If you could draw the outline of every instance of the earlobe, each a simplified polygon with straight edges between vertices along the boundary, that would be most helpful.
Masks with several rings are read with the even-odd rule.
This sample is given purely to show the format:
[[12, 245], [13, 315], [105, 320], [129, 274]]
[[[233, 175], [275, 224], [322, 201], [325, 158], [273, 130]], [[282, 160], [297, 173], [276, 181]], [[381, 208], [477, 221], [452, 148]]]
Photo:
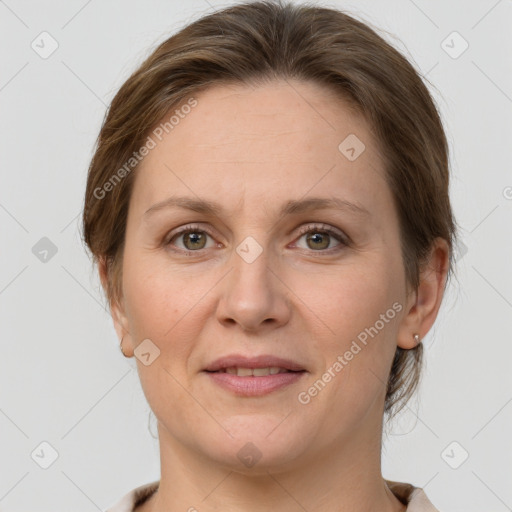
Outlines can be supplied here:
[[128, 332], [128, 322], [126, 317], [117, 303], [113, 301], [110, 308], [111, 310], [111, 314], [115, 329], [118, 335], [120, 341]]
[[123, 346], [124, 336], [123, 337], [120, 342], [120, 344], [119, 346], [121, 351], [123, 355], [127, 358], [131, 357], [131, 355], [125, 351]]
[[98, 269], [101, 282], [104, 291], [109, 300], [109, 306], [112, 319], [120, 344], [121, 350], [126, 357], [130, 357], [133, 352], [133, 347], [131, 346], [128, 325], [128, 321], [123, 308], [114, 297], [108, 297], [109, 293], [108, 292], [108, 271], [105, 258], [101, 256], [98, 262]]
[[411, 293], [406, 315], [403, 319], [399, 329], [397, 344], [400, 348], [411, 349], [417, 346], [419, 340], [423, 338], [431, 328], [437, 316], [443, 298], [448, 271], [449, 255], [449, 248], [447, 242], [441, 238], [437, 238], [433, 244], [428, 262], [424, 266], [420, 273], [420, 281], [417, 290]]
[[134, 350], [133, 346], [132, 341], [128, 327], [128, 320], [126, 316], [120, 306], [116, 302], [112, 302], [111, 307], [111, 312], [115, 330], [118, 336], [121, 351], [125, 357], [129, 357], [133, 356]]

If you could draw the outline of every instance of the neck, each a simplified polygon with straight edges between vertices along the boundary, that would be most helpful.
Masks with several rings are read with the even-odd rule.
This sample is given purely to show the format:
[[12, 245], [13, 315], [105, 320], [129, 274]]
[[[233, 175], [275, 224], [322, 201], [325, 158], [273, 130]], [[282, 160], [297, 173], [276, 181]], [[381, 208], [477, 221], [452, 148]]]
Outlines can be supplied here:
[[[271, 509], [302, 512], [309, 510], [324, 512], [355, 510], [362, 512], [378, 511], [383, 512], [403, 512], [407, 509], [388, 488], [381, 474], [381, 436], [373, 436], [368, 443], [368, 436], [351, 434], [349, 442], [340, 438], [338, 447], [325, 446], [320, 450], [316, 449], [313, 456], [304, 455], [284, 467], [265, 468], [258, 464], [246, 473], [239, 472], [210, 459], [182, 444], [159, 424], [161, 463], [161, 477], [159, 489], [140, 510], [144, 512], [172, 512], [176, 511], [203, 512], [222, 510], [226, 512], [265, 512]], [[259, 466], [258, 472], [254, 471]]]

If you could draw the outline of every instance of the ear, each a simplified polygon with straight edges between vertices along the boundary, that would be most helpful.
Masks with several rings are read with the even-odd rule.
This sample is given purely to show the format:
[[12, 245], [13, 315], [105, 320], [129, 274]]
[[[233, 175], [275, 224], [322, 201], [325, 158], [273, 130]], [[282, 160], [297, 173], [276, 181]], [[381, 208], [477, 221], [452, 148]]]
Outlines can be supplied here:
[[[114, 327], [118, 336], [119, 342], [124, 338], [123, 345], [123, 353], [128, 357], [132, 356], [134, 349], [129, 331], [129, 327], [128, 319], [125, 313], [125, 309], [123, 304], [119, 304], [116, 300], [112, 298], [109, 303], [110, 311], [113, 321]], [[105, 257], [100, 257], [98, 263], [98, 267], [101, 284], [108, 298], [108, 282], [109, 278], [107, 265]]]
[[444, 293], [449, 265], [449, 245], [443, 238], [436, 238], [433, 244], [429, 258], [420, 273], [420, 282], [417, 290], [410, 293], [405, 315], [399, 328], [397, 344], [400, 348], [407, 349], [413, 348], [417, 345], [413, 335], [418, 334], [421, 340], [428, 332], [434, 323], [440, 307]]

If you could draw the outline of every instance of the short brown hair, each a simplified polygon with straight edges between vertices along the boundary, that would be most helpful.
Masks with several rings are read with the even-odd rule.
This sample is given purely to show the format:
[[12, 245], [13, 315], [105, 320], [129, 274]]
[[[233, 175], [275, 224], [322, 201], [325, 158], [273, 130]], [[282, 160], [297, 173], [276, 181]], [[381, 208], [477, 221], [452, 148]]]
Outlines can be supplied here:
[[[105, 260], [108, 278], [106, 288], [109, 304], [122, 298], [122, 259], [129, 201], [135, 172], [130, 172], [101, 198], [98, 192], [143, 144], [150, 130], [171, 110], [186, 98], [216, 84], [236, 83], [252, 85], [279, 78], [293, 78], [326, 86], [366, 118], [378, 141], [385, 166], [387, 181], [392, 192], [400, 223], [401, 247], [407, 284], [415, 290], [419, 283], [419, 273], [436, 237], [446, 239], [450, 249], [449, 276], [452, 268], [455, 227], [448, 192], [449, 178], [447, 141], [437, 109], [424, 83], [409, 61], [366, 24], [341, 11], [323, 7], [277, 1], [259, 1], [235, 5], [202, 17], [160, 44], [120, 88], [106, 113], [88, 172], [83, 218], [83, 237], [96, 262]], [[384, 412], [398, 412], [413, 393], [419, 382], [423, 347], [421, 343], [416, 348], [405, 350], [397, 347], [387, 386]]]

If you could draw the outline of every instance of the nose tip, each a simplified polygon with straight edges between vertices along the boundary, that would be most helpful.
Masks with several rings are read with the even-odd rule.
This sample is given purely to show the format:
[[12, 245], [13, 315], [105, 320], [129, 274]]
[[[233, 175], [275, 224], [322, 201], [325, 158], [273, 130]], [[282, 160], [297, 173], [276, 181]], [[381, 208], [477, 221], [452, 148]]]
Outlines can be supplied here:
[[218, 320], [226, 325], [238, 325], [244, 332], [257, 332], [263, 328], [276, 327], [287, 322], [290, 314], [288, 305], [282, 284], [268, 264], [267, 252], [253, 239], [247, 238], [237, 248], [238, 255], [234, 255], [234, 267], [223, 282], [217, 313]]

